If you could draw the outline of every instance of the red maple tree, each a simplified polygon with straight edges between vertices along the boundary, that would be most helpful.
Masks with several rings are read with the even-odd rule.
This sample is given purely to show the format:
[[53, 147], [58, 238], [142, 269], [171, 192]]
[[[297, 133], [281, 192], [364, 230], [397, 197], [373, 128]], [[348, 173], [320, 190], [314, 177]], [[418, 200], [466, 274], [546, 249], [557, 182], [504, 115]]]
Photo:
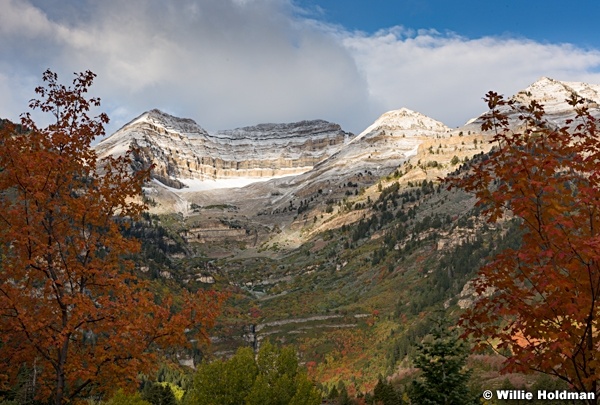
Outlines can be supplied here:
[[600, 273], [600, 143], [596, 120], [591, 114], [586, 101], [574, 95], [567, 101], [574, 110], [575, 118], [567, 120], [563, 127], [549, 121], [542, 105], [535, 101], [528, 105], [521, 105], [490, 91], [485, 98], [491, 111], [485, 117], [482, 129], [496, 133], [492, 141], [496, 143], [488, 158], [473, 166], [466, 175], [455, 175], [450, 180], [451, 185], [475, 193], [490, 221], [494, 222], [510, 213], [519, 219], [523, 237], [520, 248], [504, 251], [484, 266], [475, 282], [478, 299], [462, 318], [461, 324], [480, 346], [488, 345], [507, 356], [505, 371], [538, 371], [558, 377], [580, 392], [598, 392], [599, 367]]
[[55, 73], [47, 70], [43, 76], [46, 86], [35, 89], [40, 98], [31, 102], [30, 107], [52, 115], [52, 124], [40, 129], [29, 113], [22, 115], [20, 127], [4, 121], [0, 133], [0, 369], [4, 371], [5, 383], [14, 384], [20, 371], [26, 366], [35, 380], [36, 395], [59, 405], [100, 392], [109, 393], [120, 387], [135, 388], [138, 373], [151, 371], [157, 364], [158, 349], [186, 345], [191, 337], [185, 332], [193, 330], [203, 339], [207, 338], [205, 329], [213, 325], [224, 295], [208, 292], [184, 293], [175, 299], [169, 296], [159, 299], [150, 292], [146, 283], [133, 275], [134, 262], [124, 259], [139, 250], [140, 242], [123, 237], [120, 227], [137, 218], [145, 207], [140, 198], [146, 172], [130, 173], [130, 155], [99, 161], [91, 146], [92, 139], [103, 135], [108, 118], [104, 113], [92, 119], [88, 115], [91, 108], [99, 105], [99, 98], [85, 98], [95, 76], [92, 72], [76, 74], [72, 87], [59, 84]]

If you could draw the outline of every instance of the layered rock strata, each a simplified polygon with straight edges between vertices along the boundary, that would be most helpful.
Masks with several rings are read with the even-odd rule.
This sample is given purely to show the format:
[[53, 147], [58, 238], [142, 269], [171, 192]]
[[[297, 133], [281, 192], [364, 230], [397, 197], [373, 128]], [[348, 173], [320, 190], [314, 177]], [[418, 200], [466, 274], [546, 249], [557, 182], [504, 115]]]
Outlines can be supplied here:
[[152, 110], [140, 116], [97, 145], [96, 150], [100, 157], [111, 155], [116, 156], [123, 154], [131, 148], [134, 152], [134, 168], [148, 167], [153, 164], [152, 177], [174, 188], [183, 188], [182, 179], [211, 180], [238, 178], [268, 178], [301, 173], [311, 169], [315, 164], [333, 154], [348, 140], [351, 134], [343, 131], [339, 125], [322, 120], [304, 121], [286, 124], [266, 124], [210, 133], [202, 128], [192, 120], [177, 118], [157, 110]]

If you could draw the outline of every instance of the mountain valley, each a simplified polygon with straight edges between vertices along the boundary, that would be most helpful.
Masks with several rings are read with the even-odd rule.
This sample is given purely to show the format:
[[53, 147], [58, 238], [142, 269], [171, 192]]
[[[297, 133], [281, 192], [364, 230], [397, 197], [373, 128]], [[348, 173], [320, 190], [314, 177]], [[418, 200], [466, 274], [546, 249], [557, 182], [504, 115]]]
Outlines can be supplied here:
[[[257, 345], [265, 338], [296, 346], [312, 377], [329, 387], [343, 381], [356, 392], [371, 390], [379, 376], [407, 373], [416, 344], [429, 332], [431, 315], [442, 310], [450, 320], [471, 303], [473, 291], [469, 282], [488, 256], [520, 243], [516, 223], [510, 219], [492, 226], [482, 217], [473, 197], [460, 190], [448, 190], [443, 180], [449, 173], [467, 171], [471, 163], [490, 156], [492, 134], [480, 131], [480, 117], [454, 129], [407, 108], [386, 113], [356, 137], [334, 124], [319, 120], [288, 124], [266, 124], [209, 134], [191, 120], [176, 118], [155, 110], [144, 114], [96, 146], [99, 156], [124, 153], [130, 146], [136, 147], [135, 158], [139, 168], [154, 164], [152, 179], [143, 191], [150, 210], [131, 232], [145, 243], [138, 266], [142, 275], [170, 288], [213, 288], [230, 293], [227, 308], [213, 334], [212, 357], [229, 356], [239, 345]], [[545, 77], [513, 97], [519, 103], [535, 98], [548, 105], [552, 121], [563, 126], [570, 114], [564, 100], [572, 90], [584, 95], [597, 116], [600, 86], [560, 82]], [[187, 365], [209, 354], [201, 350], [185, 362]]]

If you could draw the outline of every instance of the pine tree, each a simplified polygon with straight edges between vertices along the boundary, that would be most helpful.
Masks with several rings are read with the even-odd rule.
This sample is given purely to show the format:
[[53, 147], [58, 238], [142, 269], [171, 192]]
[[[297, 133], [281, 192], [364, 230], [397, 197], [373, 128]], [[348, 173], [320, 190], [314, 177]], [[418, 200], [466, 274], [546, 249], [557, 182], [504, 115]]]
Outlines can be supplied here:
[[153, 405], [176, 405], [177, 402], [171, 388], [165, 385], [158, 384], [154, 384], [142, 393], [142, 398], [146, 401]]
[[377, 384], [374, 389], [373, 394], [373, 404], [392, 405], [402, 405], [403, 403], [401, 396], [393, 387], [391, 384], [381, 378], [380, 377]]
[[418, 351], [414, 363], [422, 372], [422, 376], [413, 382], [409, 390], [409, 396], [412, 403], [423, 405], [463, 405], [476, 403], [475, 399], [471, 396], [467, 385], [471, 372], [465, 369], [466, 359], [468, 355], [464, 342], [460, 340], [457, 334], [445, 327], [439, 320], [431, 336], [426, 337], [418, 347]]

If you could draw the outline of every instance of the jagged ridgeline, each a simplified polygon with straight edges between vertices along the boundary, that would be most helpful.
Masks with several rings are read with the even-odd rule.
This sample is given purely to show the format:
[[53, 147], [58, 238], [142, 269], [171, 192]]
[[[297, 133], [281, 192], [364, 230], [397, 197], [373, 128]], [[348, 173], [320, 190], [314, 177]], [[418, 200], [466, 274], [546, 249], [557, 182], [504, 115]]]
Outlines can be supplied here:
[[[378, 377], [407, 371], [417, 344], [431, 329], [430, 315], [439, 310], [451, 318], [472, 304], [473, 290], [470, 281], [488, 256], [521, 242], [516, 224], [509, 220], [492, 226], [484, 221], [472, 195], [456, 190], [448, 191], [440, 179], [453, 172], [467, 171], [473, 162], [489, 157], [491, 133], [482, 132], [479, 117], [454, 130], [417, 112], [404, 109], [387, 112], [358, 136], [342, 130], [339, 125], [320, 120], [283, 124], [267, 124], [210, 133], [188, 119], [180, 119], [155, 110], [142, 114], [97, 146], [98, 155], [119, 154], [134, 146], [138, 167], [156, 166], [144, 192], [151, 212], [129, 232], [145, 241], [139, 267], [149, 277], [170, 288], [213, 288], [230, 291], [231, 298], [214, 334], [210, 351], [196, 354], [195, 358], [231, 356], [239, 346], [257, 346], [265, 339], [295, 345], [311, 376], [331, 388], [340, 381], [364, 391], [374, 388]], [[542, 78], [513, 97], [520, 104], [535, 99], [547, 106], [549, 121], [560, 127], [574, 115], [564, 101], [572, 92], [583, 96], [597, 116], [600, 86]]]

